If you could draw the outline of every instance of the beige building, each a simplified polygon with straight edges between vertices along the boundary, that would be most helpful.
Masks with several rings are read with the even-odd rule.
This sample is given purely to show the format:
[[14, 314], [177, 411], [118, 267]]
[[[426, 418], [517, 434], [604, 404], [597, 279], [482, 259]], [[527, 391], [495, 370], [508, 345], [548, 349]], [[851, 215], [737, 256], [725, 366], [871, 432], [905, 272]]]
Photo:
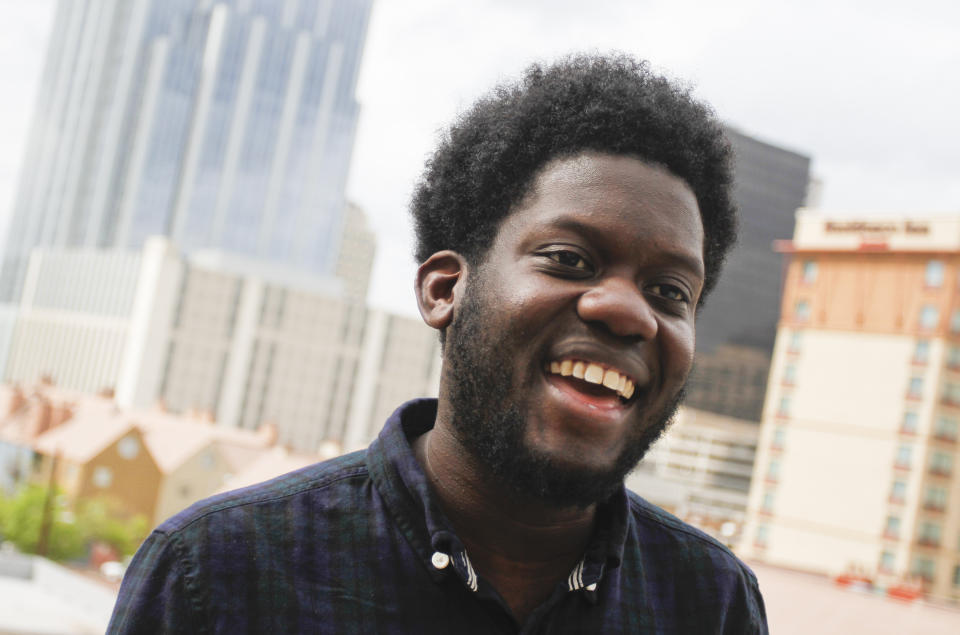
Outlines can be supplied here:
[[[744, 523], [756, 448], [758, 427], [755, 423], [682, 406], [667, 432], [651, 449], [637, 468], [627, 479], [627, 486], [648, 500], [727, 541]], [[720, 535], [725, 523], [730, 523], [728, 531], [733, 530], [727, 535]]]
[[338, 264], [339, 278], [323, 278], [276, 266], [208, 251], [184, 257], [164, 238], [151, 239], [141, 251], [65, 250], [33, 251], [21, 303], [17, 311], [3, 379], [28, 383], [50, 375], [59, 386], [89, 392], [113, 390], [121, 407], [145, 409], [160, 401], [172, 413], [202, 412], [222, 426], [255, 429], [266, 422], [276, 425], [280, 442], [310, 454], [331, 442], [349, 450], [365, 446], [378, 432], [386, 415], [405, 399], [436, 394], [439, 378], [439, 344], [435, 333], [420, 321], [367, 308], [363, 301], [373, 253], [373, 239], [359, 211], [352, 207], [344, 231], [344, 252]]
[[880, 582], [913, 575], [924, 578], [929, 595], [960, 600], [960, 447], [957, 430], [960, 419], [960, 217], [924, 219], [830, 219], [808, 210], [799, 211], [794, 240], [780, 246], [787, 258], [781, 318], [774, 352], [741, 554], [774, 564], [834, 574], [856, 566]]

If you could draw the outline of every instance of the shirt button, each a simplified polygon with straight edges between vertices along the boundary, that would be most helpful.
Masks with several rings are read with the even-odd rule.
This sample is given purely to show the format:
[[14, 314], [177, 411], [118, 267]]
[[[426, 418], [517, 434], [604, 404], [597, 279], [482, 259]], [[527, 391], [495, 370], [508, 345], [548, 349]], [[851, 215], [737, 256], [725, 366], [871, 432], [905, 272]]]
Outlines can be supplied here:
[[584, 588], [588, 591], [595, 591], [597, 587], [597, 583], [592, 583], [588, 585]]
[[432, 565], [437, 569], [444, 569], [449, 565], [450, 561], [450, 557], [445, 553], [437, 551], [439, 552], [434, 552], [431, 558]]

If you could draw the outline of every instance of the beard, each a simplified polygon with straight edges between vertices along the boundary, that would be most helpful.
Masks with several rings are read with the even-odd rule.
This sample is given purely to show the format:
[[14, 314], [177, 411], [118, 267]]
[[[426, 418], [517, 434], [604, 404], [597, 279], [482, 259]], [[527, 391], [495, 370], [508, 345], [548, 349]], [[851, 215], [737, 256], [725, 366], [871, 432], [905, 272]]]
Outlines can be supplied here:
[[669, 425], [684, 395], [684, 389], [679, 390], [661, 410], [650, 417], [643, 432], [629, 437], [610, 468], [602, 469], [571, 465], [526, 443], [526, 413], [531, 412], [531, 405], [504, 370], [512, 367], [511, 347], [498, 337], [499, 331], [487, 321], [492, 314], [482, 296], [483, 290], [475, 285], [468, 289], [446, 340], [450, 373], [448, 377], [448, 395], [454, 432], [463, 447], [467, 448], [518, 500], [537, 500], [556, 507], [585, 507], [605, 500], [621, 487], [625, 478]]

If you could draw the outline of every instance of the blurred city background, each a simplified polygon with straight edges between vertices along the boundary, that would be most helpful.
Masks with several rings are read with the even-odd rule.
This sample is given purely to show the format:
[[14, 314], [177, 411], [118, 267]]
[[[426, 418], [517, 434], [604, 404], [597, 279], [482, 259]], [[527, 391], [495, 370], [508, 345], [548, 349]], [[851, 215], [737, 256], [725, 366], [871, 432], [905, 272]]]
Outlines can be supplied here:
[[497, 81], [572, 51], [626, 51], [687, 82], [718, 111], [736, 154], [735, 196], [743, 217], [740, 243], [698, 321], [698, 352], [686, 402], [672, 428], [627, 481], [638, 493], [730, 545], [757, 572], [774, 633], [960, 633], [960, 66], [960, 8], [947, 1], [805, 3], [786, 8], [759, 1], [703, 2], [432, 0], [0, 0], [0, 542], [0, 632], [51, 633], [103, 632], [125, 565], [151, 527], [195, 501], [366, 446], [402, 400], [437, 393], [439, 341], [415, 314], [409, 195], [441, 128]]

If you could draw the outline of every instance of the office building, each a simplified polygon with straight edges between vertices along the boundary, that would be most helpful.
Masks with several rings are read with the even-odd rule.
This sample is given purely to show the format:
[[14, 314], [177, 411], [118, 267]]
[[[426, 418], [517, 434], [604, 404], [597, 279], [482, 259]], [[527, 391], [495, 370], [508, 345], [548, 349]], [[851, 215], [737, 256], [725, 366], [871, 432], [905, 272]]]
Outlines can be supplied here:
[[808, 193], [810, 159], [803, 155], [760, 141], [729, 127], [725, 130], [735, 153], [734, 199], [740, 210], [740, 240], [728, 260], [718, 283], [697, 319], [697, 352], [696, 365], [690, 380], [685, 403], [691, 407], [749, 421], [759, 421], [765, 392], [770, 358], [776, 333], [782, 273], [781, 257], [772, 250], [773, 241], [787, 239], [792, 235], [794, 212], [804, 204]]
[[757, 427], [755, 423], [682, 406], [664, 436], [653, 446], [638, 467], [627, 477], [627, 486], [651, 502], [724, 539], [733, 537], [720, 535], [724, 523], [734, 523], [735, 530], [744, 522], [757, 442]]
[[[439, 383], [439, 342], [435, 333], [420, 321], [371, 310], [349, 290], [366, 282], [320, 277], [295, 269], [213, 252], [180, 253], [167, 238], [155, 237], [139, 250], [66, 249], [33, 251], [13, 333], [6, 372], [8, 382], [32, 382], [46, 375], [63, 388], [94, 392], [114, 390], [118, 404], [126, 408], [148, 408], [159, 402], [172, 412], [204, 414], [222, 426], [255, 429], [270, 422], [276, 426], [280, 443], [308, 453], [332, 443], [349, 450], [365, 446], [378, 432], [386, 416], [405, 399], [436, 394]], [[369, 271], [369, 264], [352, 262], [356, 271]], [[358, 244], [363, 244], [362, 232], [355, 232]]]
[[855, 567], [880, 584], [911, 576], [923, 578], [928, 594], [960, 601], [960, 441], [960, 217], [942, 217], [923, 220], [827, 218], [810, 210], [799, 212], [794, 237], [780, 248], [788, 260], [781, 312], [752, 483], [741, 555], [779, 565], [836, 574]]
[[31, 248], [141, 248], [149, 235], [167, 235], [183, 253], [211, 249], [276, 262], [321, 274], [335, 273], [343, 224], [344, 190], [358, 112], [354, 92], [372, 0], [73, 0], [60, 2], [51, 36], [0, 274], [0, 302], [17, 303], [22, 292]]

